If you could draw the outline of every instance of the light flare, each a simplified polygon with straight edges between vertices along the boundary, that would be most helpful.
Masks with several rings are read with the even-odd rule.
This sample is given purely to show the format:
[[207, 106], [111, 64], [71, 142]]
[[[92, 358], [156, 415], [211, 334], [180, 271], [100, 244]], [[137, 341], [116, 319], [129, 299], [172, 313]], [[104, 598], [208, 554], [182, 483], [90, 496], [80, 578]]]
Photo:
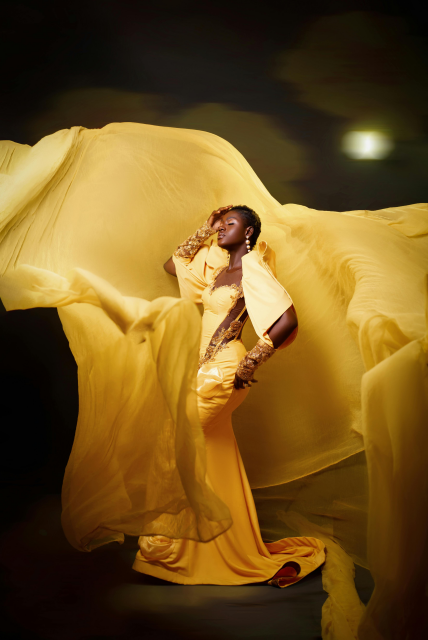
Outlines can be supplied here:
[[350, 157], [354, 159], [361, 160], [369, 159], [370, 160], [379, 160], [383, 159], [389, 155], [393, 148], [393, 141], [384, 133], [373, 131], [351, 131], [344, 135], [342, 142], [342, 150]]

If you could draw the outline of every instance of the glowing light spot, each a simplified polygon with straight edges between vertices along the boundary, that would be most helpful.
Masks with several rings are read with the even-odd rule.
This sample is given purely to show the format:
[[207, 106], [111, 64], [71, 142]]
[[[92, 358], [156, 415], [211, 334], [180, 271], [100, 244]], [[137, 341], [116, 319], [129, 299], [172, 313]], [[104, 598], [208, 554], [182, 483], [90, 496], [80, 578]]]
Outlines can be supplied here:
[[342, 145], [342, 149], [350, 158], [361, 160], [367, 159], [378, 160], [385, 158], [393, 150], [393, 142], [387, 135], [379, 132], [363, 131], [350, 131], [343, 138]]

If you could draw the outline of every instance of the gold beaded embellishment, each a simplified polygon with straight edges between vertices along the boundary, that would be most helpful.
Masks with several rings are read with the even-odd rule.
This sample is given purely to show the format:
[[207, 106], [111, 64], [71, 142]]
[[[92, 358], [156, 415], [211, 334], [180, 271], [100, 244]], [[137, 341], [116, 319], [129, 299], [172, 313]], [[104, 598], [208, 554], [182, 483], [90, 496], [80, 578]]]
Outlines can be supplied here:
[[228, 317], [232, 311], [236, 306], [238, 300], [244, 297], [242, 285], [242, 280], [239, 286], [233, 285], [235, 289], [235, 293], [231, 295], [231, 297], [232, 303], [228, 310], [227, 315]]
[[[213, 275], [213, 279], [212, 283], [208, 286], [208, 291], [211, 296], [216, 287], [214, 286], [217, 278], [227, 267], [229, 265], [225, 265], [220, 267], [219, 267], [214, 271]], [[220, 288], [222, 287], [217, 287]]]
[[206, 221], [195, 233], [190, 236], [182, 243], [178, 247], [174, 253], [174, 256], [184, 258], [193, 258], [205, 240], [217, 232]]
[[213, 360], [217, 354], [227, 346], [232, 339], [236, 338], [244, 324], [246, 319], [244, 321], [236, 320], [231, 322], [228, 328], [222, 328], [218, 334], [213, 336], [204, 354], [199, 361], [199, 368], [203, 365]]
[[256, 369], [269, 359], [275, 352], [275, 348], [269, 345], [260, 339], [252, 350], [248, 352], [238, 365], [236, 373], [242, 379], [248, 381], [252, 380], [252, 378]]
[[229, 316], [232, 311], [236, 306], [238, 300], [244, 297], [242, 283], [242, 278], [239, 285], [234, 284], [228, 284], [217, 287], [214, 286], [217, 279], [220, 274], [226, 269], [227, 269], [227, 265], [217, 268], [213, 275], [213, 282], [209, 285], [208, 290], [209, 295], [212, 295], [215, 290], [225, 287], [231, 288], [235, 292], [230, 295], [232, 302], [225, 317]]

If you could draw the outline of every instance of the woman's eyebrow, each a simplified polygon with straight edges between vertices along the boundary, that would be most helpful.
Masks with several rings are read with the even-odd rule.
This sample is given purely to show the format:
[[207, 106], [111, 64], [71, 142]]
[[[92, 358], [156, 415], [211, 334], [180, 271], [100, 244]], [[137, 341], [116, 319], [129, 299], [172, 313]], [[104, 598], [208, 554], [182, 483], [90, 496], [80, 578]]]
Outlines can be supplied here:
[[227, 222], [229, 220], [234, 219], [232, 220], [237, 220], [236, 217], [231, 216], [227, 218], [226, 221]]

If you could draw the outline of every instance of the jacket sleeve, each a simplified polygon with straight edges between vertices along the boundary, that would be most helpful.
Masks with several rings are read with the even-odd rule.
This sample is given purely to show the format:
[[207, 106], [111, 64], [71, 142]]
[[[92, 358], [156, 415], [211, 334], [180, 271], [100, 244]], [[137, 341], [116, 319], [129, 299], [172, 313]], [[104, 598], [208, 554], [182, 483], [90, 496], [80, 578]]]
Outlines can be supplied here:
[[[275, 259], [275, 254], [263, 240], [258, 244], [257, 248], [242, 258], [243, 272], [243, 277], [242, 281], [245, 300], [251, 322], [258, 337], [269, 345], [274, 346], [268, 334], [268, 330], [283, 314], [289, 308], [294, 307], [293, 302], [289, 294], [276, 278]], [[289, 344], [296, 336], [297, 330], [278, 348], [283, 348]]]

